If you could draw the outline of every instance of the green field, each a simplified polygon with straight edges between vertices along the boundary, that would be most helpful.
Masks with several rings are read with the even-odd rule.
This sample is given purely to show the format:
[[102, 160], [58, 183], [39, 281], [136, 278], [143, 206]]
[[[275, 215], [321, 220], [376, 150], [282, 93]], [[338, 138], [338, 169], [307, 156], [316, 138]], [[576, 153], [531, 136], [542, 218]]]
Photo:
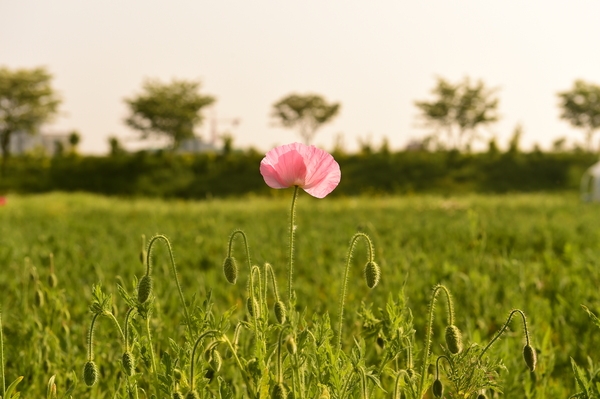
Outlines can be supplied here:
[[[137, 383], [140, 399], [156, 393], [157, 381], [151, 378], [148, 347], [153, 346], [165, 383], [174, 385], [168, 362], [184, 369], [195, 333], [202, 330], [202, 321], [223, 327], [231, 339], [236, 322], [247, 318], [243, 336], [252, 335], [252, 319], [247, 317], [246, 302], [249, 270], [241, 239], [236, 239], [232, 250], [240, 268], [237, 285], [227, 283], [222, 268], [231, 232], [240, 228], [247, 234], [252, 264], [272, 264], [283, 300], [287, 303], [289, 196], [194, 202], [111, 198], [81, 194], [52, 194], [35, 196], [8, 196], [6, 206], [0, 208], [0, 283], [6, 386], [20, 375], [25, 377], [17, 388], [25, 398], [44, 397], [50, 376], [55, 375], [59, 399], [77, 379], [73, 397], [113, 398], [127, 396], [127, 387]], [[600, 333], [581, 305], [597, 313], [600, 309], [600, 206], [581, 203], [575, 194], [543, 194], [447, 197], [427, 196], [315, 199], [301, 192], [297, 207], [294, 288], [297, 296], [296, 309], [303, 315], [298, 323], [298, 348], [311, 353], [302, 331], [321, 326], [323, 313], [330, 314], [333, 331], [337, 332], [338, 305], [349, 241], [356, 232], [368, 233], [375, 247], [375, 259], [381, 268], [381, 283], [371, 291], [365, 284], [362, 269], [368, 257], [364, 244], [357, 245], [350, 271], [346, 301], [343, 351], [352, 357], [354, 339], [365, 339], [364, 369], [374, 370], [381, 352], [365, 324], [366, 309], [359, 314], [363, 301], [376, 318], [391, 298], [407, 304], [414, 318], [414, 362], [421, 360], [432, 288], [439, 283], [447, 287], [454, 298], [455, 324], [462, 330], [464, 343], [485, 345], [504, 324], [511, 309], [519, 308], [526, 314], [531, 341], [539, 356], [535, 374], [528, 371], [521, 354], [524, 342], [521, 320], [511, 321], [509, 330], [487, 353], [503, 362], [498, 374], [505, 397], [558, 398], [577, 393], [570, 357], [586, 370], [600, 358], [597, 349]], [[87, 337], [91, 319], [92, 287], [101, 282], [104, 292], [113, 294], [112, 311], [121, 324], [128, 306], [117, 291], [117, 283], [133, 294], [136, 280], [146, 273], [140, 260], [141, 236], [151, 237], [159, 233], [171, 241], [185, 299], [196, 318], [193, 331], [189, 334], [168, 255], [162, 242], [157, 243], [153, 254], [154, 298], [151, 315], [152, 343], [147, 340], [140, 316], [132, 323], [133, 353], [139, 361], [134, 377], [125, 378], [120, 361], [123, 352], [118, 331], [108, 317], [98, 318], [95, 332], [94, 358], [99, 370], [99, 382], [89, 389], [82, 380], [82, 369], [87, 360]], [[198, 378], [204, 397], [242, 397], [244, 381], [229, 352], [222, 348], [223, 366], [215, 379]], [[440, 297], [435, 312], [432, 353], [442, 355], [446, 302]], [[262, 383], [272, 386], [277, 379], [274, 346], [269, 344], [266, 357]], [[380, 380], [387, 393], [375, 387], [375, 378], [368, 378], [371, 397], [392, 397], [391, 370]], [[298, 379], [292, 355], [285, 360], [287, 386]], [[349, 380], [347, 397], [361, 398], [360, 379]], [[57, 285], [51, 288], [49, 254], [53, 254]], [[214, 316], [208, 316], [204, 300], [211, 291]], [[272, 319], [264, 334], [270, 338], [277, 332]], [[233, 307], [230, 319], [221, 322], [221, 315]], [[199, 355], [198, 369], [210, 362]], [[242, 341], [250, 348], [253, 338]], [[183, 394], [189, 381], [181, 382]]]

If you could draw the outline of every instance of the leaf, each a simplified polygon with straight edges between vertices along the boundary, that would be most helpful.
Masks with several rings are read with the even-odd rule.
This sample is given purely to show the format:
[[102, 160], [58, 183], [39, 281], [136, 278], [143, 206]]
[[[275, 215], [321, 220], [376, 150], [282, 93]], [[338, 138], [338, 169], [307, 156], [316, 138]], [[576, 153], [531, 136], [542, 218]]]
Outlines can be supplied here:
[[[14, 390], [16, 390], [16, 386], [23, 380], [24, 376], [19, 376], [10, 384], [6, 390], [5, 394], [5, 398], [7, 399], [11, 399], [16, 398], [20, 395], [19, 393]], [[15, 395], [12, 395], [13, 391], [15, 391]]]
[[584, 372], [577, 365], [573, 358], [571, 358], [571, 362], [575, 378], [580, 389], [582, 389], [585, 398], [589, 397], [589, 382], [586, 377]]
[[49, 380], [47, 386], [47, 399], [55, 399], [56, 397], [56, 386], [55, 381], [56, 375], [52, 375]]
[[585, 312], [586, 311], [588, 315], [592, 321], [596, 326], [600, 328], [600, 319], [584, 305], [581, 305], [581, 306]]

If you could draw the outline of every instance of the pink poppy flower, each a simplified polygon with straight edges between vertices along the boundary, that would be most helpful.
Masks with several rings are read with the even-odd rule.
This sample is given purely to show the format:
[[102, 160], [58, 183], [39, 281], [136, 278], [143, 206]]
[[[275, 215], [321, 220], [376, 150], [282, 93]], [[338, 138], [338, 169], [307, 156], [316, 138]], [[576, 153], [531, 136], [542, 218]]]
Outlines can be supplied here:
[[274, 148], [268, 152], [261, 162], [260, 171], [267, 185], [272, 188], [279, 189], [297, 186], [316, 198], [323, 198], [335, 189], [341, 178], [341, 173], [339, 165], [329, 153], [315, 147], [297, 143], [293, 143]]

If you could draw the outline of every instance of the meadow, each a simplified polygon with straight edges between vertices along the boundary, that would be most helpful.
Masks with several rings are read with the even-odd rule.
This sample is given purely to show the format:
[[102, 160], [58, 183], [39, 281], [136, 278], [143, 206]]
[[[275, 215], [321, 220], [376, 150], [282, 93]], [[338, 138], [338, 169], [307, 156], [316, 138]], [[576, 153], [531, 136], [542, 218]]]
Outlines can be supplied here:
[[[410, 367], [397, 364], [421, 361], [433, 288], [440, 283], [452, 294], [455, 324], [461, 330], [465, 347], [477, 342], [480, 348], [490, 341], [503, 326], [513, 308], [526, 314], [531, 344], [537, 352], [537, 368], [530, 372], [523, 359], [523, 323], [515, 317], [499, 340], [487, 351], [493, 376], [486, 390], [452, 392], [453, 377], [443, 377], [448, 397], [567, 398], [585, 388], [576, 385], [572, 358], [580, 367], [576, 377], [594, 385], [600, 332], [581, 304], [593, 312], [600, 311], [600, 205], [581, 203], [575, 193], [439, 196], [422, 195], [315, 199], [302, 192], [297, 201], [294, 289], [297, 297], [287, 312], [296, 342], [287, 346], [289, 353], [280, 364], [280, 340], [285, 328], [276, 328], [275, 316], [262, 316], [264, 324], [247, 308], [248, 287], [251, 282], [247, 254], [240, 236], [233, 241], [232, 254], [238, 260], [239, 274], [235, 285], [229, 283], [223, 272], [230, 236], [236, 229], [244, 230], [249, 246], [251, 265], [259, 265], [267, 282], [265, 261], [272, 266], [280, 295], [288, 305], [287, 280], [290, 189], [272, 196], [202, 201], [126, 199], [85, 194], [11, 195], [0, 209], [0, 304], [2, 309], [5, 387], [22, 375], [16, 389], [23, 397], [176, 397], [178, 386], [184, 392], [197, 379], [201, 397], [253, 397], [240, 387], [252, 386], [254, 380], [266, 387], [256, 387], [257, 397], [264, 397], [285, 379], [287, 390], [296, 386], [307, 390], [296, 397], [340, 397], [334, 388], [338, 383], [346, 397], [411, 397], [408, 392], [395, 392], [399, 385], [391, 377]], [[319, 373], [302, 375], [309, 365], [296, 355], [304, 350], [318, 360], [319, 332], [329, 325], [351, 365], [346, 384], [335, 381], [335, 376], [309, 387]], [[94, 362], [97, 365], [97, 382], [91, 388], [81, 379], [85, 363], [89, 360], [89, 331], [95, 303], [101, 316], [110, 313], [121, 324], [134, 306], [140, 316], [131, 318], [131, 349], [126, 338], [126, 347], [136, 358], [135, 371], [122, 365], [123, 343], [112, 317], [98, 317], [94, 331]], [[381, 271], [381, 281], [372, 290], [366, 284], [363, 270], [370, 254], [364, 244], [357, 245], [350, 263], [342, 337], [337, 337], [337, 316], [350, 240], [357, 232], [367, 234], [374, 246], [373, 255]], [[153, 247], [153, 290], [151, 304], [145, 307], [134, 301], [138, 281], [147, 271], [139, 256], [156, 234], [167, 237], [172, 247], [183, 297], [191, 310], [186, 314], [174, 279], [171, 259], [162, 239]], [[431, 361], [434, 364], [438, 355], [456, 359], [444, 349], [445, 301], [441, 296], [433, 313]], [[265, 334], [263, 369], [249, 372], [253, 359], [238, 359], [234, 354], [239, 334], [239, 346], [249, 353], [258, 350], [256, 340], [245, 336]], [[415, 326], [396, 334], [405, 334], [414, 354], [389, 355], [396, 344], [387, 334], [390, 325]], [[189, 358], [197, 333], [213, 338], [212, 344], [199, 341], [205, 356], [197, 356], [197, 375], [180, 377], [195, 360]], [[423, 369], [429, 385], [438, 373], [428, 364]], [[387, 355], [390, 364], [378, 364]], [[151, 312], [146, 325], [143, 312]], [[449, 373], [443, 357], [441, 367]]]

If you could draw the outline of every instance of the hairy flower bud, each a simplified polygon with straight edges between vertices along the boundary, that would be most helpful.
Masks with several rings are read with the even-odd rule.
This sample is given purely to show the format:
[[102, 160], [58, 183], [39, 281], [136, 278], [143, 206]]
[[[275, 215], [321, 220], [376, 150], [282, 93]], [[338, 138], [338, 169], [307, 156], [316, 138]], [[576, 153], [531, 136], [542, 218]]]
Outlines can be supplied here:
[[250, 316], [254, 317], [256, 313], [256, 317], [260, 317], [260, 311], [258, 302], [254, 298], [250, 297], [248, 297], [246, 302], [248, 313], [249, 311]]
[[293, 355], [294, 354], [297, 352], [297, 347], [296, 342], [293, 336], [289, 336], [287, 340], [286, 341], [286, 348], [288, 352], [289, 353]]
[[138, 284], [138, 301], [141, 303], [145, 303], [148, 299], [152, 291], [152, 277], [149, 275], [144, 275], [140, 280]]
[[50, 288], [54, 288], [57, 286], [58, 280], [56, 274], [52, 272], [48, 276], [48, 285]]
[[441, 398], [443, 394], [443, 387], [442, 382], [438, 379], [436, 379], [433, 384], [432, 389], [432, 391], [435, 397], [437, 398]]
[[133, 376], [133, 375], [135, 371], [135, 359], [132, 353], [128, 351], [125, 351], [122, 357], [122, 364], [125, 371], [128, 376]]
[[92, 361], [88, 361], [84, 366], [83, 374], [83, 378], [86, 385], [90, 387], [94, 385], [97, 381], [98, 377], [98, 372], [96, 364]]
[[280, 300], [275, 303], [274, 308], [275, 317], [280, 324], [284, 324], [286, 320], [287, 316], [287, 310], [285, 304]]
[[222, 358], [220, 354], [217, 350], [213, 350], [209, 361], [209, 365], [211, 369], [217, 372], [220, 370], [222, 363]]
[[366, 264], [364, 271], [367, 286], [372, 289], [377, 285], [380, 279], [381, 275], [380, 269], [377, 263], [371, 261]]
[[272, 399], [287, 399], [287, 391], [285, 387], [282, 383], [279, 383], [274, 386], [272, 394]]
[[537, 361], [537, 356], [535, 350], [528, 344], [524, 346], [523, 351], [523, 356], [526, 363], [530, 371], [533, 372], [535, 369]]
[[445, 337], [447, 346], [449, 350], [453, 354], [457, 354], [461, 352], [463, 348], [462, 337], [460, 330], [454, 325], [447, 325], [445, 332]]
[[235, 284], [238, 276], [238, 268], [237, 263], [234, 257], [228, 257], [224, 260], [223, 267], [223, 271], [226, 278], [229, 283], [234, 284]]
[[436, 398], [441, 398], [444, 393], [444, 386], [442, 385], [442, 381], [440, 381], [438, 377], [433, 382], [433, 387], [432, 385], [431, 390]]

